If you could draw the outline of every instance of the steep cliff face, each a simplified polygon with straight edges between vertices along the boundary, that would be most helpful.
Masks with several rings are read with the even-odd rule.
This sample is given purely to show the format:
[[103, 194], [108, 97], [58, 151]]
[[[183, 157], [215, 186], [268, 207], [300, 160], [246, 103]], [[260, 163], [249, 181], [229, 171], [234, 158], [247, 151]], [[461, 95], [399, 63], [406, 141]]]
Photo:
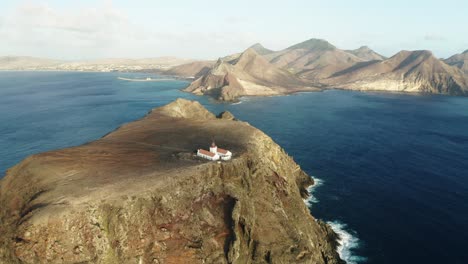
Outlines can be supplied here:
[[[82, 146], [33, 155], [9, 170], [0, 183], [0, 262], [5, 263], [342, 263], [335, 250], [336, 237], [329, 227], [311, 216], [302, 199], [307, 194], [306, 187], [313, 182], [287, 154], [265, 134], [246, 123], [226, 118], [217, 118], [197, 103], [179, 99], [167, 106], [154, 110], [143, 119], [125, 125], [101, 139]], [[214, 135], [219, 146], [230, 149], [235, 155], [231, 161], [219, 163], [195, 158], [193, 151], [208, 144]]]

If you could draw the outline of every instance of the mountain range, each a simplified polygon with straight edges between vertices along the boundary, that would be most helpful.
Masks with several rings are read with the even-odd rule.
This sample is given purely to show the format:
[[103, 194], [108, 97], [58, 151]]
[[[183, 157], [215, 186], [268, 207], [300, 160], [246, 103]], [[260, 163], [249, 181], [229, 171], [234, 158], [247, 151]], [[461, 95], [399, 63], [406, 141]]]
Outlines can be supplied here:
[[0, 70], [56, 70], [79, 71], [131, 71], [148, 72], [183, 77], [194, 81], [184, 90], [197, 94], [206, 94], [221, 100], [234, 100], [241, 96], [265, 96], [286, 94], [302, 91], [315, 91], [332, 88], [368, 91], [380, 91], [459, 95], [468, 95], [468, 50], [445, 59], [436, 58], [430, 51], [423, 50], [411, 51], [401, 51], [388, 58], [365, 46], [352, 50], [340, 49], [323, 39], [310, 39], [277, 51], [266, 48], [259, 43], [254, 44], [243, 52], [227, 55], [216, 60], [193, 60], [170, 57], [139, 59], [105, 59], [85, 61], [64, 61], [41, 58], [5, 56], [0, 58]]
[[453, 56], [445, 60], [438, 59], [429, 51], [402, 51], [389, 58], [379, 54], [366, 46], [361, 47], [355, 50], [342, 50], [322, 39], [311, 39], [278, 51], [270, 50], [257, 43], [249, 48], [244, 52], [227, 56], [219, 59], [210, 69], [204, 68], [203, 74], [199, 74], [202, 68], [193, 68], [189, 75], [197, 77], [185, 90], [197, 94], [207, 94], [222, 100], [233, 100], [240, 96], [285, 94], [300, 91], [310, 91], [320, 89], [335, 88], [357, 90], [421, 93], [457, 95], [468, 95], [468, 51]]

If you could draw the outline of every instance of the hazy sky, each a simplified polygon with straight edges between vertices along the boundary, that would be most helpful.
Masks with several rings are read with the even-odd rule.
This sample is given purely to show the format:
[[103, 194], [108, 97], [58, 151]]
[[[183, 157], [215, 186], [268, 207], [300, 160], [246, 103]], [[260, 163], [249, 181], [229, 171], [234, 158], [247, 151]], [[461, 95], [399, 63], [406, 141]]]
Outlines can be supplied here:
[[468, 0], [446, 0], [442, 1], [424, 0], [354, 0], [300, 0], [278, 1], [236, 0], [232, 1], [214, 0], [183, 1], [179, 0], [117, 1], [71, 1], [65, 0], [29, 1], [0, 0], [0, 55], [22, 55], [68, 59], [86, 59], [110, 57], [142, 57], [175, 56], [191, 58], [215, 58], [240, 51], [257, 42], [271, 49], [281, 49], [310, 38], [323, 38], [340, 48], [351, 50], [365, 44], [388, 57], [400, 50], [430, 49], [436, 56], [445, 57], [468, 49]]

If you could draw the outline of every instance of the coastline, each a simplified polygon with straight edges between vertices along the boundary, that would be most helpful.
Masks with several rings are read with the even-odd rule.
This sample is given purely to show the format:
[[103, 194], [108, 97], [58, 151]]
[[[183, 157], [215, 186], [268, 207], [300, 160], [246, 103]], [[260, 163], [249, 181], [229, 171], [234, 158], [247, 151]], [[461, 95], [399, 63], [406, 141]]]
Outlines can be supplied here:
[[153, 78], [147, 79], [137, 79], [131, 78], [117, 77], [117, 79], [126, 81], [139, 82], [155, 82], [164, 81], [168, 81], [177, 80], [175, 79], [166, 78], [154, 79]]

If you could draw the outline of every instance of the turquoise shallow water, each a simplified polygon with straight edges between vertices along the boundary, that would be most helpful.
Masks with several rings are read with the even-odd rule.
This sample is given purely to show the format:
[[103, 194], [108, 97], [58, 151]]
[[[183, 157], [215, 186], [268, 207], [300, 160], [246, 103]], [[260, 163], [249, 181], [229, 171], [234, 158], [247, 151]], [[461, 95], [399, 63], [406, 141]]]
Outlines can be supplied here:
[[468, 263], [468, 253], [466, 245], [468, 238], [468, 136], [468, 98], [437, 96], [424, 96], [333, 91], [264, 98], [246, 98], [239, 104], [219, 104], [205, 97], [200, 97], [178, 91], [188, 83], [183, 81], [133, 82], [118, 80], [118, 76], [136, 78], [149, 76], [140, 74], [43, 72], [0, 72], [0, 174], [30, 154], [82, 144], [99, 138], [122, 124], [142, 117], [152, 108], [163, 105], [179, 97], [197, 100], [214, 112], [228, 110], [238, 117], [263, 130], [284, 148], [311, 175], [320, 179], [321, 185], [313, 190], [314, 199], [309, 200], [314, 216], [331, 222], [335, 229], [341, 232], [344, 246], [340, 253], [351, 263]]

